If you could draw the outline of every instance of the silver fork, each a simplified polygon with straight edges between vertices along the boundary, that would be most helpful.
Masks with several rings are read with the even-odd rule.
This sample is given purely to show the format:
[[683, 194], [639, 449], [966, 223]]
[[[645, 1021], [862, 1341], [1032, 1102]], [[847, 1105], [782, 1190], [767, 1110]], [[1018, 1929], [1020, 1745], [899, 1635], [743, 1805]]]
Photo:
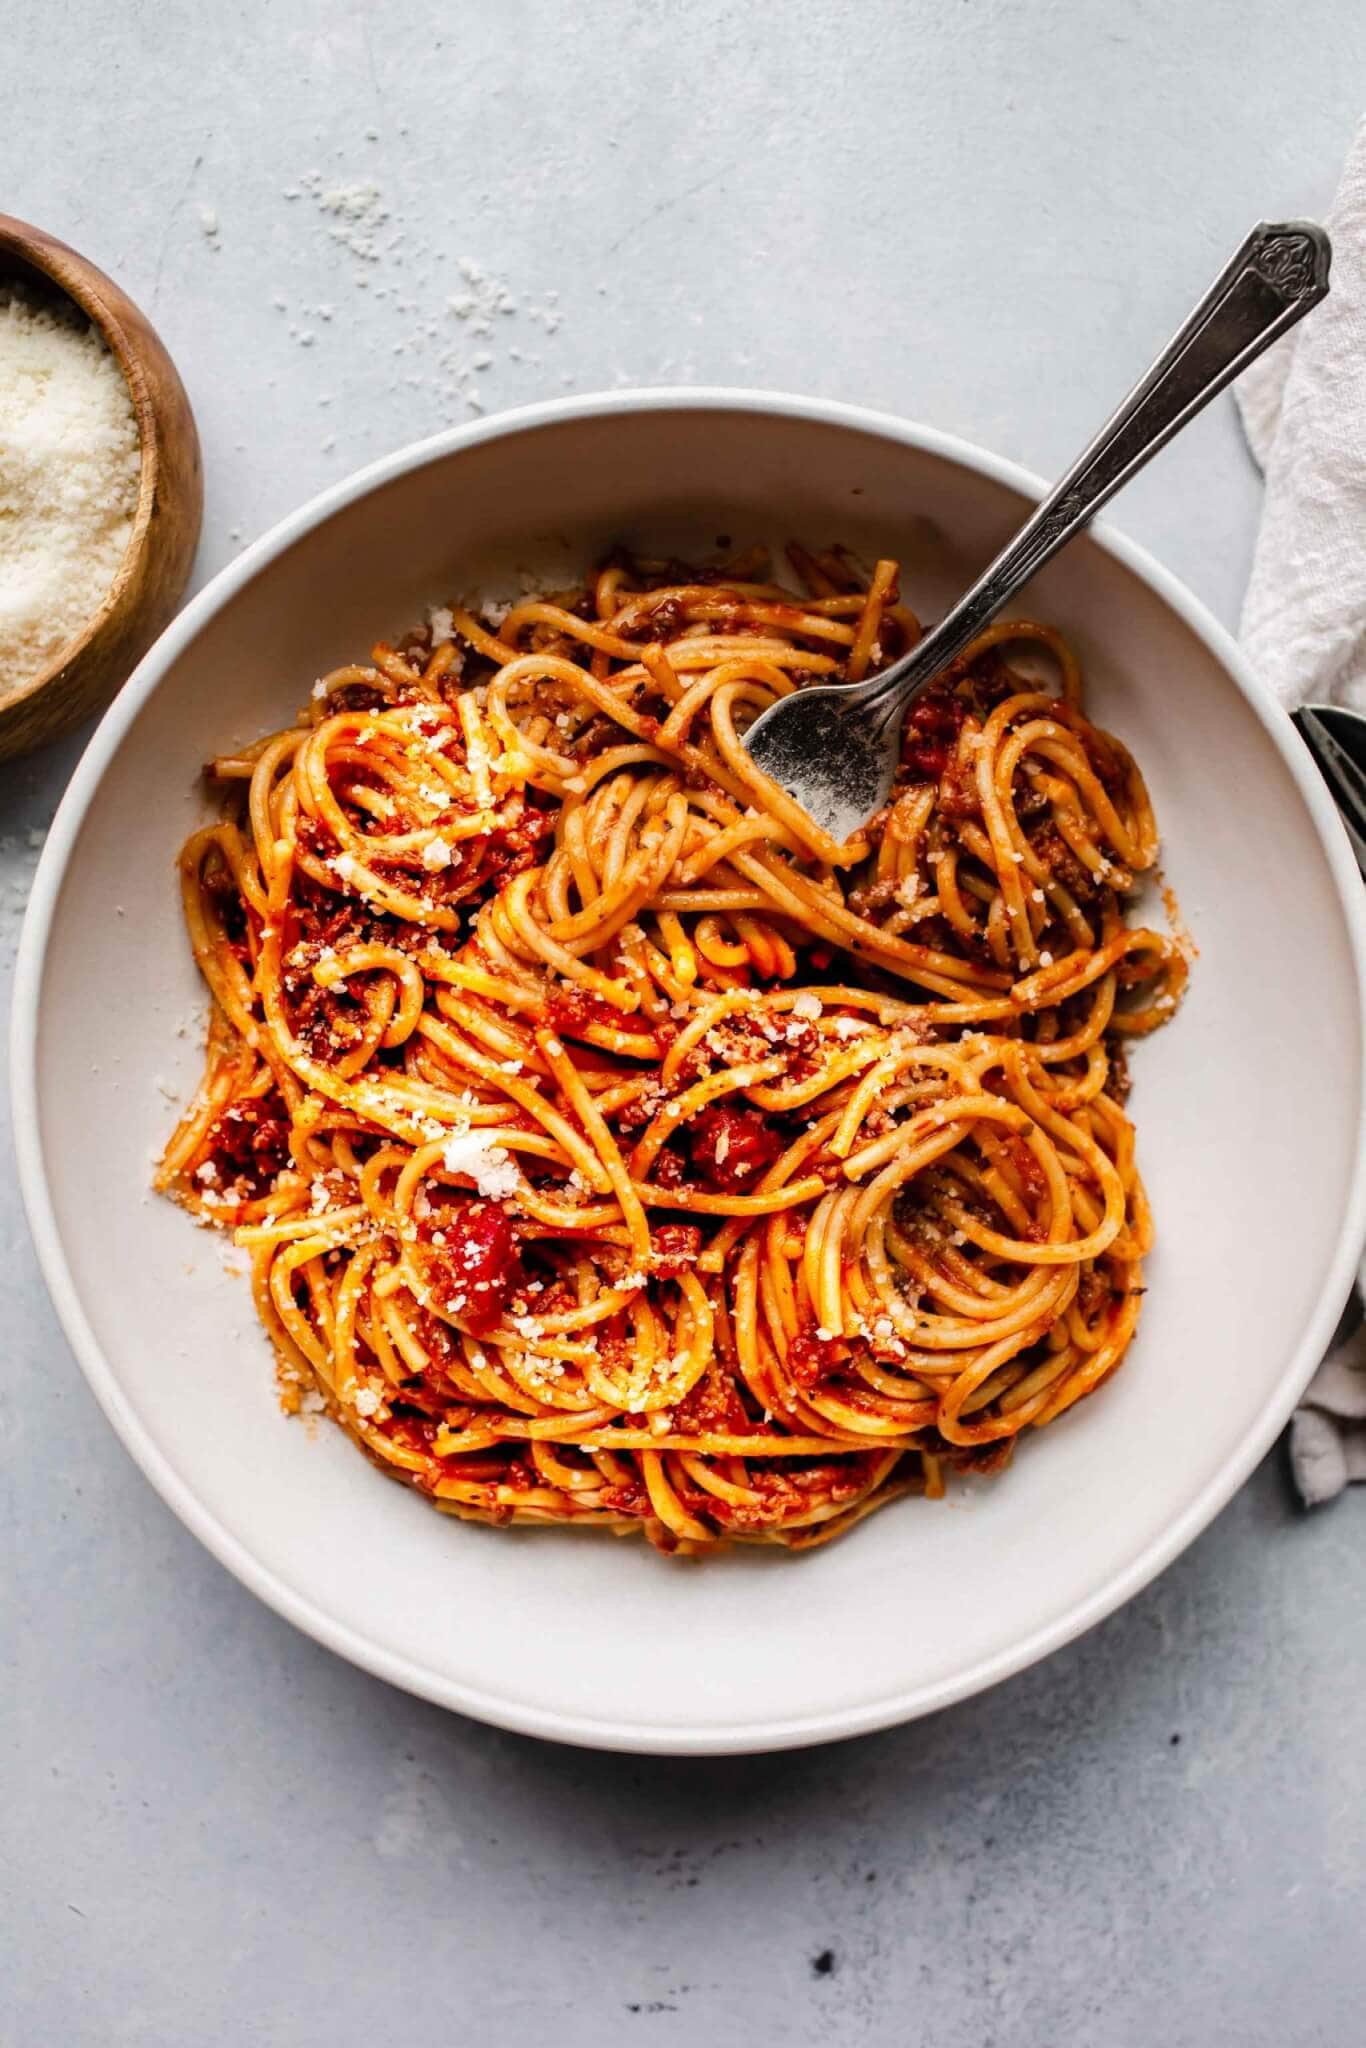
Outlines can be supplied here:
[[865, 682], [799, 689], [760, 715], [743, 740], [757, 766], [786, 790], [833, 839], [844, 843], [887, 801], [897, 769], [903, 716], [911, 700], [934, 680], [1011, 599], [1174, 434], [1251, 361], [1326, 295], [1331, 252], [1327, 234], [1313, 222], [1294, 221], [1256, 226], [1173, 339], [1084, 452], [948, 615], [896, 664]]
[[1361, 713], [1333, 705], [1313, 704], [1304, 706], [1291, 714], [1336, 802], [1364, 878], [1366, 874], [1366, 718]]

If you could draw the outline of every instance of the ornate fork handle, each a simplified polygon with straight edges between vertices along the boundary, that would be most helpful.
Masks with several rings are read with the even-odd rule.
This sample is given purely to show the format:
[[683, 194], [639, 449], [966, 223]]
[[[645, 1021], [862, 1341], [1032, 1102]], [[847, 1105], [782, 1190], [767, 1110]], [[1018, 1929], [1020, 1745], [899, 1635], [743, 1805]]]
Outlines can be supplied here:
[[971, 642], [987, 623], [1159, 448], [1264, 348], [1326, 294], [1330, 255], [1329, 239], [1315, 223], [1298, 221], [1256, 226], [1186, 323], [1034, 514], [942, 622], [905, 659], [860, 692], [861, 703], [882, 727], [898, 716], [908, 700]]

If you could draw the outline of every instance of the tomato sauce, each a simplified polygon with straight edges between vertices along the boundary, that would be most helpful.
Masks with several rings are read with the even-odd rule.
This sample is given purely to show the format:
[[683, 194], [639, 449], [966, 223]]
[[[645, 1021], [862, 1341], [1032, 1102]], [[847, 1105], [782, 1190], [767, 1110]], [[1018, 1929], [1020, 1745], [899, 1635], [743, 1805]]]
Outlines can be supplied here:
[[819, 1335], [814, 1328], [808, 1327], [797, 1334], [789, 1349], [786, 1362], [790, 1376], [798, 1386], [810, 1389], [835, 1376], [851, 1355], [851, 1345], [842, 1338]]
[[485, 1335], [500, 1322], [510, 1298], [524, 1283], [514, 1225], [504, 1204], [482, 1198], [458, 1199], [431, 1203], [429, 1214], [418, 1222], [419, 1237], [424, 1241], [425, 1261], [438, 1305], [472, 1335]]
[[651, 1234], [654, 1274], [660, 1278], [673, 1278], [695, 1266], [701, 1250], [702, 1232], [699, 1226], [686, 1223], [665, 1223], [654, 1226]]
[[728, 1104], [712, 1104], [702, 1110], [688, 1125], [688, 1139], [694, 1166], [713, 1189], [725, 1192], [744, 1192], [751, 1189], [785, 1149], [783, 1138], [755, 1108], [738, 1108]]
[[231, 871], [224, 866], [216, 866], [204, 875], [203, 890], [213, 905], [221, 925], [228, 950], [250, 971], [251, 963], [246, 907]]
[[949, 765], [967, 710], [958, 698], [948, 693], [931, 689], [917, 699], [907, 716], [904, 732], [902, 759], [913, 775], [928, 780], [939, 780]]
[[552, 1029], [565, 1036], [582, 1038], [591, 1027], [603, 1028], [617, 1031], [634, 1028], [634, 1022], [613, 1006], [590, 992], [574, 985], [553, 988], [546, 999], [546, 1017]]
[[233, 1104], [211, 1125], [206, 1142], [206, 1156], [213, 1164], [223, 1185], [244, 1181], [254, 1198], [267, 1190], [280, 1170], [290, 1162], [289, 1123], [278, 1093]]

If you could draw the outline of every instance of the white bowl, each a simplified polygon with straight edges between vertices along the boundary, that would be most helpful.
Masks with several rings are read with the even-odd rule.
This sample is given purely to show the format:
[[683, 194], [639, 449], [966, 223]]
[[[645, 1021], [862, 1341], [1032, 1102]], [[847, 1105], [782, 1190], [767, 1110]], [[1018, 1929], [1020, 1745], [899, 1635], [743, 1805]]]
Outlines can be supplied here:
[[929, 430], [831, 404], [747, 392], [622, 393], [534, 408], [452, 432], [375, 465], [291, 517], [215, 580], [162, 637], [103, 721], [57, 817], [36, 879], [17, 976], [14, 1064], [19, 1165], [41, 1262], [68, 1337], [108, 1417], [162, 1496], [221, 1561], [281, 1614], [361, 1666], [429, 1698], [513, 1729], [604, 1747], [659, 1752], [740, 1752], [813, 1742], [893, 1723], [967, 1696], [1059, 1646], [1138, 1590], [1208, 1523], [1276, 1436], [1330, 1336], [1366, 1226], [1361, 1130], [1366, 922], [1361, 885], [1329, 800], [1295, 735], [1218, 626], [1161, 568], [1109, 532], [1075, 544], [1030, 589], [1027, 610], [1065, 626], [1083, 655], [1095, 714], [1133, 746], [1149, 778], [1181, 904], [1201, 950], [1189, 999], [1173, 1025], [1136, 1049], [1133, 1111], [1159, 1233], [1141, 1331], [1121, 1372], [1098, 1396], [1024, 1444], [1006, 1475], [937, 1504], [907, 1500], [809, 1557], [744, 1552], [697, 1565], [662, 1560], [639, 1541], [459, 1525], [376, 1473], [336, 1430], [284, 1422], [245, 1280], [225, 1273], [216, 1242], [147, 1190], [151, 1162], [199, 1068], [201, 996], [183, 932], [172, 864], [181, 839], [205, 812], [197, 773], [206, 756], [288, 721], [316, 676], [471, 582], [578, 567], [619, 536], [676, 545], [792, 533], [899, 555], [916, 608], [933, 616], [1006, 536], [1039, 486], [1014, 467]]

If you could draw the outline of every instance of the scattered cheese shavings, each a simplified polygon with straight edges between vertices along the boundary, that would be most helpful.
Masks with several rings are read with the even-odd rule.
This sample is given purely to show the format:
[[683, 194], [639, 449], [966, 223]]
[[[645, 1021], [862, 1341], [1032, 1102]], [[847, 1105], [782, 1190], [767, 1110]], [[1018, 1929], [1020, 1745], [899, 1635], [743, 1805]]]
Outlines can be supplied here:
[[490, 1143], [483, 1134], [466, 1127], [453, 1132], [443, 1148], [442, 1161], [447, 1171], [473, 1180], [479, 1193], [491, 1199], [498, 1199], [515, 1193], [520, 1185], [520, 1176], [506, 1149]]

